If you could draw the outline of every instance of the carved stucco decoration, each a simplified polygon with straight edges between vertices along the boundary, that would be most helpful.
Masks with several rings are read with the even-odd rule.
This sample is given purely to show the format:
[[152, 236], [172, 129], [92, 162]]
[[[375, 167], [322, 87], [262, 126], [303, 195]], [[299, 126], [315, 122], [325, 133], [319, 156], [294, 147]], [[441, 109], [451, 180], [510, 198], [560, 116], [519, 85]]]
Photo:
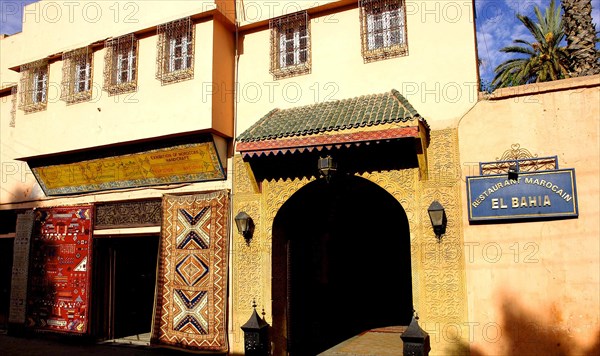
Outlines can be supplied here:
[[235, 193], [242, 194], [255, 194], [259, 193], [259, 189], [257, 183], [254, 178], [249, 164], [245, 162], [237, 155], [235, 160], [234, 158], [234, 180], [236, 189]]
[[[420, 218], [421, 236], [427, 241], [420, 246], [420, 286], [419, 291], [422, 304], [420, 315], [423, 326], [430, 329], [432, 333], [438, 333], [436, 337], [438, 344], [435, 351], [441, 354], [458, 352], [456, 348], [458, 339], [468, 337], [468, 328], [464, 247], [462, 224], [462, 209], [460, 161], [458, 151], [458, 134], [455, 128], [431, 132], [431, 144], [428, 150], [430, 167], [429, 181], [422, 182], [421, 190], [418, 194], [420, 201]], [[433, 200], [437, 200], [444, 206], [448, 219], [447, 231], [438, 244], [435, 239], [426, 209]]]
[[516, 165], [519, 172], [531, 172], [538, 171], [553, 170], [558, 168], [558, 156], [548, 157], [544, 157], [538, 158], [537, 154], [532, 154], [529, 150], [520, 147], [520, 144], [516, 143], [511, 145], [511, 148], [503, 153], [501, 157], [496, 157], [496, 162], [484, 162], [480, 163], [480, 174], [484, 175], [507, 174], [510, 168]]
[[133, 227], [142, 226], [160, 226], [161, 222], [161, 200], [146, 200], [142, 201], [132, 201], [120, 202], [100, 203], [96, 205], [96, 211], [94, 225], [95, 229], [108, 228]]
[[259, 218], [260, 214], [260, 204], [256, 201], [240, 201], [235, 211], [244, 211], [250, 215], [255, 222], [255, 231], [251, 243], [247, 245], [245, 239], [236, 233], [233, 240], [233, 266], [235, 279], [233, 279], [234, 287], [234, 302], [239, 305], [240, 311], [244, 314], [252, 312], [252, 303], [255, 300], [259, 306], [264, 306], [266, 301], [261, 283], [257, 283], [256, 278], [266, 273], [264, 270], [263, 255], [261, 250], [264, 246], [262, 233], [260, 233], [262, 228], [262, 223]]
[[233, 344], [232, 352], [243, 352], [243, 336], [239, 327], [245, 323], [253, 311], [252, 305], [255, 300], [259, 309], [264, 309], [266, 321], [272, 325], [271, 286], [271, 254], [272, 228], [274, 219], [281, 206], [298, 190], [310, 182], [308, 179], [294, 180], [263, 181], [260, 186], [255, 182], [248, 165], [242, 161], [241, 156], [234, 157], [235, 163], [233, 204], [233, 213], [236, 214], [240, 211], [244, 211], [252, 217], [255, 223], [255, 229], [253, 237], [249, 245], [236, 233], [233, 240], [232, 273], [232, 298], [233, 320], [231, 328]]
[[[464, 337], [468, 335], [467, 306], [463, 246], [460, 162], [458, 155], [458, 137], [455, 128], [431, 132], [431, 143], [428, 149], [429, 169], [429, 181], [420, 181], [418, 169], [365, 173], [360, 176], [368, 179], [387, 191], [400, 202], [408, 218], [410, 229], [414, 305], [419, 314], [421, 326], [434, 332], [439, 329], [440, 334], [432, 338], [432, 355], [437, 353], [444, 354], [457, 343], [454, 335], [442, 335], [444, 330], [456, 335], [455, 329]], [[234, 214], [243, 210], [252, 216], [256, 224], [255, 234], [249, 248], [241, 237], [234, 238], [233, 272], [233, 330], [234, 336], [252, 312], [252, 300], [256, 299], [260, 309], [264, 308], [267, 322], [272, 323], [271, 298], [271, 246], [273, 221], [281, 206], [298, 190], [312, 181], [307, 179], [263, 181], [260, 192], [239, 155], [235, 157], [236, 168], [233, 200]], [[439, 200], [445, 208], [448, 218], [447, 231], [439, 244], [432, 230], [427, 210], [433, 200]], [[234, 338], [233, 351], [243, 351], [243, 338]], [[448, 324], [453, 327], [444, 329]]]

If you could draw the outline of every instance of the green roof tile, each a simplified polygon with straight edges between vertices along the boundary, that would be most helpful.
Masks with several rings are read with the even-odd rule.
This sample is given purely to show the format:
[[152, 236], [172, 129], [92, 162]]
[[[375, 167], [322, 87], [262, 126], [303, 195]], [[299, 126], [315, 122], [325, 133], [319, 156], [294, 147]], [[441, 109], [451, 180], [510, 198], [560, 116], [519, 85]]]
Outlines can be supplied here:
[[244, 132], [238, 136], [238, 141], [243, 142], [261, 141], [280, 138], [309, 135], [325, 132], [343, 130], [367, 126], [371, 126], [397, 122], [404, 122], [417, 120], [421, 117], [408, 101], [396, 89], [385, 93], [368, 95], [347, 99], [320, 103], [287, 109], [275, 109], [271, 111]]

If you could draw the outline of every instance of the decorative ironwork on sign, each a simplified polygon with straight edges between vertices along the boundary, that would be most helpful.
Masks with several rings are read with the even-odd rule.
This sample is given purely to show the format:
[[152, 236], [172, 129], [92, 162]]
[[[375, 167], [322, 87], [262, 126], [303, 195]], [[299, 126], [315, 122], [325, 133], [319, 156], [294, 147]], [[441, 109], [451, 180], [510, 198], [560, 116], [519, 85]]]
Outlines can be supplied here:
[[161, 223], [161, 200], [144, 200], [142, 201], [114, 202], [108, 203], [104, 203], [96, 205], [96, 212], [94, 225], [95, 229], [102, 229], [128, 227], [159, 226]]
[[519, 172], [533, 172], [559, 169], [557, 156], [543, 157], [539, 158], [528, 150], [520, 147], [520, 144], [516, 143], [511, 145], [511, 149], [505, 151], [501, 157], [496, 159], [494, 162], [480, 162], [480, 175], [506, 174], [512, 168]]
[[536, 158], [538, 154], [534, 155], [528, 150], [520, 147], [520, 144], [516, 143], [511, 145], [511, 149], [508, 150], [503, 153], [502, 157], [495, 159], [498, 161], [516, 160], [523, 159], [529, 159]]
[[549, 157], [526, 159], [513, 160], [490, 162], [484, 162], [480, 163], [480, 175], [487, 175], [504, 174], [508, 173], [509, 169], [513, 168], [520, 172], [531, 172], [551, 170], [558, 169], [558, 161], [556, 156]]
[[480, 176], [466, 177], [469, 222], [486, 222], [504, 220], [515, 220], [549, 218], [559, 218], [578, 217], [578, 211], [575, 174], [575, 169], [559, 169], [558, 156], [544, 157], [538, 157], [516, 143], [499, 158], [493, 162], [480, 162]]

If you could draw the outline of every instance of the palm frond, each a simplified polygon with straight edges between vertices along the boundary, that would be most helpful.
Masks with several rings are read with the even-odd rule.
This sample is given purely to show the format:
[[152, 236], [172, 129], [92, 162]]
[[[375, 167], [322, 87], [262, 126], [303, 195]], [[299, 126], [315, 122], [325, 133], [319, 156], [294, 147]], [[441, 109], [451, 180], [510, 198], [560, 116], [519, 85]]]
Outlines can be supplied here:
[[562, 26], [562, 15], [554, 0], [552, 0], [549, 7], [542, 11], [537, 5], [534, 9], [535, 19], [517, 13], [517, 18], [528, 30], [534, 39], [534, 43], [520, 38], [513, 41], [514, 45], [501, 48], [500, 52], [516, 54], [521, 57], [508, 59], [494, 68], [495, 76], [491, 84], [493, 88], [499, 88], [509, 86], [560, 79], [568, 76], [569, 56], [565, 48], [560, 46], [565, 36]]

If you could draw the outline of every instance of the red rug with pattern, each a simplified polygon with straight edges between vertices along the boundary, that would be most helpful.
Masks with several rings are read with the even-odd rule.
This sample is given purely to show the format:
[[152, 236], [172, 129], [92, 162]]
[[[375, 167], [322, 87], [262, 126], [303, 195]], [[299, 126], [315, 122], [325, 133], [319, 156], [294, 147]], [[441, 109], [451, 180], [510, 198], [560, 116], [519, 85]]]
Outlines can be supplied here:
[[31, 241], [30, 274], [30, 284], [28, 298], [26, 326], [37, 331], [53, 331], [80, 334], [88, 334], [89, 326], [90, 284], [91, 280], [90, 267], [92, 247], [91, 233], [92, 211], [92, 206], [73, 206], [35, 210], [35, 225]]
[[226, 190], [211, 193], [187, 196], [165, 196], [163, 200], [163, 216], [162, 233], [159, 250], [158, 288], [151, 343], [198, 351], [215, 351], [224, 352], [228, 350], [226, 323], [228, 236], [228, 207], [229, 195]]

